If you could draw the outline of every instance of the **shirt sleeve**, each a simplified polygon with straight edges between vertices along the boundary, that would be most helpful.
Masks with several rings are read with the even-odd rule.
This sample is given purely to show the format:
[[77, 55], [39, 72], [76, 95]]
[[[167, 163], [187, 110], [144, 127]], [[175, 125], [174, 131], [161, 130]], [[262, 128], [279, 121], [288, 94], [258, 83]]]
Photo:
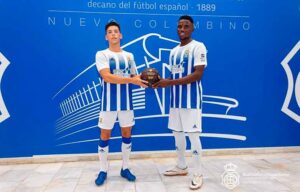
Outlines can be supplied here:
[[197, 45], [195, 48], [194, 55], [193, 55], [195, 59], [194, 60], [194, 67], [200, 65], [205, 65], [206, 68], [207, 64], [207, 50], [204, 44], [200, 43], [202, 44]]
[[108, 60], [104, 54], [104, 53], [100, 51], [96, 53], [96, 66], [98, 71], [100, 71], [105, 68], [109, 68], [109, 64]]

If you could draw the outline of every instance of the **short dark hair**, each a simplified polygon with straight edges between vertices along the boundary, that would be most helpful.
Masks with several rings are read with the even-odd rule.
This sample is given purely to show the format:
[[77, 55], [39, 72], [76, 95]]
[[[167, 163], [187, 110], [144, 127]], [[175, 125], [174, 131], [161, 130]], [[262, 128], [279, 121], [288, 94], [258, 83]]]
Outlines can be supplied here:
[[182, 15], [179, 19], [178, 21], [183, 20], [189, 20], [193, 25], [194, 23], [193, 18], [191, 16], [187, 15]]
[[119, 30], [120, 31], [121, 31], [120, 26], [116, 21], [112, 21], [108, 22], [105, 26], [105, 31], [107, 31], [107, 29], [111, 26], [117, 26]]

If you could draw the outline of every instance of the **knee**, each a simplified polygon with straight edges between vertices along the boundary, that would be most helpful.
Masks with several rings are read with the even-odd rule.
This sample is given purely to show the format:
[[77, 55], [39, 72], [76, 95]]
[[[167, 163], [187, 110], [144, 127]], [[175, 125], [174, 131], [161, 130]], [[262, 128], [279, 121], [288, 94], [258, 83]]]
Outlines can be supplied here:
[[110, 130], [106, 130], [102, 129], [101, 132], [101, 137], [100, 135], [101, 140], [109, 140], [110, 139], [111, 131]]
[[122, 128], [122, 137], [128, 138], [131, 137], [131, 128]]

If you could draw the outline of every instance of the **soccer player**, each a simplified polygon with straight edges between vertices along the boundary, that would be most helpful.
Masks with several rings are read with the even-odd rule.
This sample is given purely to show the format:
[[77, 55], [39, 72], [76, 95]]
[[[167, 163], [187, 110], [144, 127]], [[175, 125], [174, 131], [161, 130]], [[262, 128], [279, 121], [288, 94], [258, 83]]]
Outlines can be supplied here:
[[135, 181], [136, 177], [131, 173], [128, 166], [129, 162], [129, 157], [131, 150], [131, 131], [132, 127], [135, 123], [132, 102], [132, 84], [138, 85], [143, 87], [147, 87], [144, 83], [148, 83], [140, 79], [140, 76], [136, 75], [136, 69], [133, 54], [122, 50], [120, 46], [120, 40], [122, 39], [122, 35], [120, 31], [120, 26], [117, 22], [113, 21], [105, 25], [106, 36], [105, 37], [109, 45], [108, 49], [96, 52], [96, 65], [102, 79], [101, 89], [102, 87], [101, 106], [98, 125], [101, 130], [98, 149], [100, 164], [100, 171], [95, 181], [95, 185], [99, 186], [103, 184], [107, 178], [108, 164], [107, 158], [109, 149], [109, 141], [112, 129], [113, 128], [117, 118], [118, 118], [122, 134], [122, 147], [121, 145], [123, 162], [120, 175], [129, 181]]
[[199, 189], [202, 185], [202, 169], [201, 160], [202, 148], [199, 136], [202, 129], [201, 125], [202, 107], [202, 92], [201, 79], [205, 68], [207, 64], [207, 51], [205, 45], [202, 43], [192, 39], [192, 34], [194, 30], [194, 24], [193, 20], [190, 16], [184, 15], [179, 18], [177, 28], [177, 32], [180, 40], [180, 44], [171, 50], [169, 61], [171, 73], [171, 77], [167, 79], [161, 79], [158, 83], [154, 84], [154, 88], [172, 86], [170, 91], [171, 97], [168, 128], [172, 130], [175, 140], [177, 155], [177, 165], [173, 168], [165, 172], [164, 175], [168, 176], [183, 175], [188, 175], [188, 167], [185, 159], [186, 141], [186, 132], [191, 143], [192, 158], [196, 168], [191, 181], [190, 186], [191, 189]]

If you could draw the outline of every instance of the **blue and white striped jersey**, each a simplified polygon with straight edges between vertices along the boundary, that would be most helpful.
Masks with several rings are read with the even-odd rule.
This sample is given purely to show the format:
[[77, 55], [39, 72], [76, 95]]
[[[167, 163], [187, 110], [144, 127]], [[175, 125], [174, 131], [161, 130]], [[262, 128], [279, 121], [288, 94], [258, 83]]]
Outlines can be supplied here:
[[[102, 78], [101, 85], [102, 90], [101, 103], [101, 111], [112, 111], [131, 110], [133, 109], [132, 102], [132, 84], [114, 84], [105, 82]], [[133, 54], [125, 51], [117, 52], [113, 52], [108, 49], [100, 51], [96, 52], [96, 64], [98, 71], [100, 71], [105, 68], [109, 68], [112, 74], [117, 75], [124, 77], [130, 77], [131, 74], [136, 74], [136, 68], [134, 60]]]
[[[195, 66], [200, 65], [207, 65], [207, 51], [205, 46], [203, 43], [193, 40], [191, 42], [184, 46], [179, 45], [172, 49], [170, 55], [169, 59], [171, 74], [171, 79], [176, 79], [184, 77], [193, 73]], [[171, 95], [170, 104], [171, 108], [181, 108], [198, 109], [202, 109], [202, 88], [201, 81], [197, 81], [192, 83], [184, 85], [179, 85], [171, 86]]]

